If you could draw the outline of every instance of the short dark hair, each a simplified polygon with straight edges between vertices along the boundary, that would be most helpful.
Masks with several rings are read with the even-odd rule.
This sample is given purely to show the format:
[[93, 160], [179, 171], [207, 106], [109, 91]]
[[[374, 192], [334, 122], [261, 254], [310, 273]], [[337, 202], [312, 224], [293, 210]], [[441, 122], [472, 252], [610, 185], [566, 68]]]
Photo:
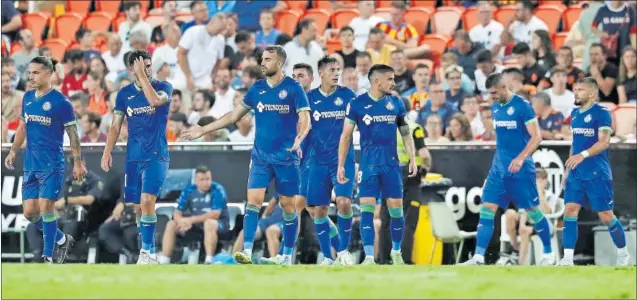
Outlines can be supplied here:
[[521, 3], [525, 9], [530, 10], [528, 11], [533, 11], [533, 5], [530, 1], [526, 0], [522, 0], [517, 3]]
[[599, 87], [597, 81], [592, 77], [583, 77], [577, 79], [576, 83], [581, 84], [585, 84], [593, 86], [596, 89], [600, 88]]
[[414, 71], [418, 70], [419, 69], [424, 68], [429, 70], [430, 69], [429, 65], [423, 63], [419, 63], [414, 67]]
[[136, 7], [136, 6], [141, 8], [141, 3], [138, 1], [127, 1], [125, 2], [124, 3], [124, 10], [127, 11], [131, 9], [132, 8]]
[[485, 85], [487, 89], [494, 88], [502, 79], [502, 75], [498, 73], [494, 73], [494, 74], [489, 75], [486, 80]]
[[608, 48], [602, 44], [595, 42], [597, 43], [592, 43], [589, 49], [591, 49], [595, 47], [599, 47], [602, 52], [603, 55], [606, 56], [608, 52]]
[[396, 1], [392, 1], [392, 8], [394, 8], [402, 10], [406, 10], [407, 6], [407, 5], [404, 0], [394, 0]]
[[486, 49], [482, 49], [484, 50], [479, 51], [477, 55], [476, 56], [476, 63], [489, 63], [493, 62], [493, 56], [490, 50]]
[[369, 52], [365, 51], [360, 51], [356, 54], [356, 58], [370, 58], [368, 59], [372, 60], [371, 54]]
[[340, 28], [339, 33], [340, 34], [344, 32], [349, 31], [353, 33], [354, 33], [354, 31], [352, 27], [348, 26], [345, 26]]
[[174, 113], [170, 118], [171, 121], [176, 122], [183, 123], [181, 124], [187, 125], [188, 121], [188, 117], [182, 112], [181, 112], [177, 111], [179, 112]]
[[190, 9], [191, 11], [195, 9], [193, 8], [198, 4], [202, 4], [206, 5], [206, 3], [202, 1], [198, 0], [197, 0], [190, 2]]
[[130, 56], [130, 54], [133, 52], [129, 51], [125, 53], [124, 53], [123, 57], [123, 61], [126, 67], [128, 68], [129, 66], [129, 60], [128, 60]]
[[401, 49], [393, 49], [395, 50], [391, 51], [390, 55], [399, 54], [405, 54], [405, 52]]
[[261, 15], [266, 14], [270, 14], [273, 18], [275, 17], [275, 13], [270, 9], [265, 9], [261, 11], [260, 14]]
[[504, 69], [502, 72], [503, 75], [514, 75], [518, 80], [523, 81], [524, 77], [524, 76], [520, 69], [516, 67], [511, 67]]
[[308, 29], [310, 25], [310, 24], [315, 23], [315, 20], [310, 18], [305, 18], [300, 22], [298, 26], [299, 26], [299, 32], [305, 29]]
[[278, 45], [282, 46], [286, 44], [292, 40], [292, 37], [284, 33], [281, 33], [277, 38], [275, 42], [276, 45]]
[[[53, 58], [49, 58], [42, 56], [38, 56], [34, 58], [33, 58], [30, 63], [33, 63], [42, 65], [46, 68], [52, 72], [54, 72], [56, 66], [58, 62], [57, 59]], [[4, 60], [3, 63], [4, 65]]]
[[245, 95], [247, 93], [248, 89], [244, 87], [239, 88], [235, 89], [235, 92], [237, 92]]
[[548, 105], [550, 105], [551, 101], [551, 99], [549, 95], [545, 92], [541, 91], [543, 92], [538, 92], [531, 96], [531, 98], [533, 98], [541, 100], [543, 104]]
[[443, 82], [437, 79], [434, 79], [429, 82], [429, 86], [440, 85], [444, 84], [443, 83]]
[[470, 42], [472, 41], [470, 36], [469, 33], [464, 30], [457, 30], [454, 34], [454, 39], [458, 40], [460, 39], [465, 41], [466, 42]]
[[237, 44], [245, 42], [249, 42], [251, 38], [251, 36], [249, 32], [244, 30], [240, 30], [242, 31], [237, 32], [235, 36], [235, 43]]
[[374, 34], [385, 34], [385, 32], [379, 28], [377, 27], [375, 27], [371, 29], [369, 34], [371, 35]]
[[563, 46], [557, 51], [562, 50], [566, 50], [572, 53], [573, 51], [571, 47], [566, 45]]
[[81, 50], [77, 49], [73, 49], [68, 51], [65, 53], [65, 60], [70, 62], [79, 61], [84, 59], [84, 54]]
[[305, 69], [308, 73], [308, 74], [313, 75], [313, 69], [311, 65], [304, 63], [298, 63], [293, 66], [293, 70], [301, 69]]
[[285, 51], [282, 46], [276, 45], [268, 45], [264, 50], [264, 52], [275, 53], [276, 53], [279, 58], [285, 63], [285, 62], [287, 59], [287, 55]]
[[201, 166], [196, 167], [195, 172], [195, 174], [202, 173], [207, 173], [212, 171], [208, 168], [208, 167], [204, 165], [199, 165]]
[[202, 94], [202, 96], [205, 102], [208, 102], [210, 106], [208, 107], [212, 108], [214, 106], [215, 102], [215, 95], [209, 90], [204, 89], [200, 89], [195, 92]]
[[368, 77], [369, 80], [372, 81], [372, 77], [379, 73], [382, 74], [390, 72], [394, 73], [394, 69], [390, 66], [383, 64], [377, 64], [372, 66], [369, 72]]
[[43, 56], [46, 51], [50, 51], [51, 49], [51, 48], [47, 46], [43, 46], [39, 48], [39, 55]]
[[325, 56], [319, 60], [317, 64], [318, 70], [322, 70], [327, 66], [330, 64], [334, 64], [334, 63], [338, 64], [338, 60], [336, 58], [329, 56]]
[[525, 55], [531, 53], [531, 50], [528, 44], [524, 42], [519, 42], [521, 43], [517, 43], [512, 49], [512, 53], [514, 54], [521, 55]]
[[263, 73], [261, 67], [257, 66], [250, 66], [243, 69], [243, 73], [248, 75], [250, 78], [255, 79], [262, 79], [263, 77]]
[[97, 114], [93, 112], [88, 112], [86, 115], [88, 118], [89, 123], [91, 123], [95, 124], [97, 128], [99, 128], [101, 124], [101, 117]]
[[197, 123], [198, 126], [205, 126], [217, 120], [212, 116], [203, 116], [205, 117], [201, 117]]
[[557, 74], [561, 73], [567, 75], [568, 75], [568, 70], [565, 68], [558, 66], [554, 66], [550, 71], [551, 76], [555, 74]]
[[151, 60], [152, 58], [148, 51], [141, 49], [142, 50], [137, 50], [131, 51], [129, 55], [128, 56], [128, 62], [127, 67], [129, 67], [133, 66], [134, 62], [140, 57], [144, 59], [144, 60], [148, 59]]
[[181, 99], [183, 99], [183, 96], [182, 91], [178, 89], [174, 89], [172, 93], [173, 96], [177, 96]]

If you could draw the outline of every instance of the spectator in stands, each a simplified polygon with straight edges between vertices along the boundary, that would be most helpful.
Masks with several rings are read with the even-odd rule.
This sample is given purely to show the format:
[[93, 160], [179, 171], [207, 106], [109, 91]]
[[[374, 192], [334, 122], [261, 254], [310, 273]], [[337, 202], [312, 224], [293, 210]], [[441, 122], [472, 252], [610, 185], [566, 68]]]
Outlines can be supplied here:
[[574, 58], [583, 60], [580, 66], [581, 70], [587, 70], [590, 64], [589, 59], [589, 52], [590, 46], [594, 43], [599, 43], [600, 39], [598, 35], [592, 31], [592, 24], [599, 9], [606, 4], [601, 1], [587, 1], [582, 3], [583, 10], [578, 19], [572, 26], [571, 31], [564, 44], [572, 48], [574, 54]]
[[234, 107], [235, 107], [241, 104], [241, 103], [244, 99], [248, 89], [244, 88], [240, 88], [236, 90], [235, 91], [235, 96], [233, 100]]
[[261, 12], [259, 22], [261, 29], [255, 33], [255, 43], [257, 47], [261, 49], [265, 49], [269, 45], [274, 45], [277, 39], [281, 33], [274, 27], [275, 21], [275, 14], [271, 10], [267, 9]]
[[85, 143], [89, 143], [106, 142], [106, 135], [100, 131], [101, 117], [97, 114], [93, 112], [89, 112], [81, 118], [81, 125], [83, 133], [82, 137], [80, 142]]
[[[230, 142], [244, 143], [249, 142], [254, 142], [255, 136], [255, 126], [254, 126], [251, 113], [245, 115], [236, 123], [237, 129], [230, 133], [228, 137]], [[241, 146], [232, 146], [232, 150], [248, 150], [252, 149], [252, 145], [245, 145]]]
[[61, 92], [68, 97], [70, 97], [76, 93], [85, 91], [83, 85], [87, 78], [87, 76], [85, 68], [85, 64], [83, 60], [83, 55], [82, 51], [78, 50], [71, 50], [66, 53], [67, 59], [70, 63], [71, 68], [70, 73], [66, 75], [63, 81], [62, 85]]
[[461, 106], [461, 110], [467, 118], [470, 124], [471, 129], [473, 137], [479, 137], [485, 132], [485, 128], [480, 115], [479, 114], [480, 107], [478, 101], [478, 97], [474, 95], [465, 95]]
[[[558, 52], [556, 61], [558, 66], [563, 69], [567, 70], [566, 90], [573, 90], [573, 85], [576, 81], [576, 80], [585, 76], [585, 74], [582, 70], [577, 67], [573, 65], [573, 50], [567, 46], [563, 46]], [[551, 86], [550, 79], [551, 73], [549, 72], [545, 78], [541, 81], [543, 88], [547, 88]]]
[[539, 65], [532, 52], [528, 44], [524, 42], [522, 42], [515, 45], [512, 50], [514, 58], [516, 59], [518, 63], [522, 66], [521, 70], [524, 77], [523, 83], [526, 85], [538, 86], [541, 79], [545, 77], [547, 73], [547, 69]]
[[100, 57], [101, 53], [93, 49], [93, 45], [94, 35], [91, 31], [81, 27], [75, 32], [75, 36], [76, 42], [77, 40], [79, 44], [79, 48], [83, 53], [83, 57], [84, 61], [88, 62], [94, 57]]
[[126, 66], [124, 62], [124, 52], [122, 48], [122, 43], [117, 34], [110, 34], [107, 45], [109, 49], [101, 55], [106, 64], [106, 66], [109, 71], [106, 77], [110, 82], [115, 82], [118, 75], [124, 72], [128, 72]]
[[130, 50], [146, 50], [150, 52], [152, 55], [153, 49], [149, 49], [150, 43], [150, 41], [144, 31], [135, 31], [130, 34], [129, 37]]
[[429, 66], [421, 63], [415, 66], [413, 73], [413, 79], [415, 86], [411, 89], [404, 92], [401, 96], [409, 100], [409, 111], [408, 115], [411, 120], [417, 120], [417, 114], [420, 109], [425, 106], [427, 99], [429, 99], [428, 89], [431, 79]]
[[485, 129], [483, 133], [476, 137], [477, 140], [488, 141], [495, 140], [495, 131], [493, 123], [491, 107], [491, 104], [487, 103], [480, 104], [480, 116]]
[[344, 63], [344, 68], [352, 67], [356, 68], [356, 57], [360, 51], [354, 48], [354, 30], [348, 26], [343, 26], [339, 31], [339, 40], [341, 45], [341, 49], [334, 52], [339, 55], [342, 59]]
[[[301, 63], [306, 63], [312, 66], [316, 66], [318, 62], [324, 55], [323, 49], [321, 47], [315, 40], [317, 36], [317, 27], [316, 22], [312, 19], [306, 18], [299, 23], [299, 27], [300, 33], [291, 41], [286, 44], [283, 48], [288, 56], [284, 67], [285, 74], [292, 74], [294, 65]], [[316, 87], [319, 85], [320, 81], [318, 74], [318, 70], [314, 70], [313, 77], [312, 87]]]
[[592, 23], [592, 32], [599, 36], [600, 42], [608, 47], [607, 56], [614, 64], [618, 63], [620, 56], [620, 51], [627, 46], [637, 47], [636, 41], [637, 37], [637, 30], [636, 15], [634, 7], [629, 7], [625, 1], [611, 0], [613, 1], [606, 1], [606, 5], [602, 7], [598, 10]]
[[441, 82], [437, 81], [432, 81], [429, 86], [429, 93], [430, 101], [420, 110], [417, 121], [420, 124], [424, 126], [425, 125], [425, 121], [430, 114], [435, 114], [440, 115], [443, 121], [442, 126], [443, 133], [449, 124], [451, 118], [457, 111], [452, 104], [446, 101], [445, 92]]
[[[265, 236], [267, 243], [269, 257], [275, 257], [279, 251], [280, 243], [280, 238], [282, 234], [283, 222], [284, 222], [282, 209], [278, 203], [278, 195], [274, 195], [268, 203], [268, 204], [265, 208], [261, 219], [259, 219], [257, 229], [255, 233], [255, 241]], [[234, 253], [243, 249], [244, 236], [244, 232], [242, 229], [238, 235], [233, 246], [232, 252]]]
[[562, 113], [562, 115], [566, 116], [570, 116], [571, 111], [575, 106], [575, 100], [574, 95], [571, 91], [567, 89], [568, 73], [567, 69], [556, 66], [551, 71], [551, 76], [552, 88], [545, 90], [551, 100], [550, 103], [551, 107]]
[[205, 2], [199, 0], [195, 0], [190, 3], [190, 11], [193, 16], [193, 20], [189, 22], [184, 23], [181, 28], [183, 34], [185, 34], [189, 28], [198, 25], [203, 25], [208, 24], [209, 20], [209, 11], [207, 6]]
[[461, 113], [455, 113], [452, 117], [449, 123], [449, 127], [447, 131], [446, 136], [450, 141], [469, 141], [473, 140], [473, 136], [471, 126], [467, 117]]
[[4, 118], [0, 118], [1, 128], [1, 133], [0, 131], [1, 137], [0, 135], [0, 140], [2, 143], [6, 143], [11, 142], [9, 135], [9, 129], [8, 122], [6, 122]]
[[169, 112], [169, 118], [178, 112], [182, 112], [183, 95], [182, 94], [181, 90], [178, 89], [174, 89], [172, 95], [170, 103]]
[[176, 112], [170, 116], [167, 123], [167, 137], [169, 142], [180, 141], [180, 136], [183, 131], [188, 127], [188, 118], [184, 113], [180, 112]]
[[16, 35], [23, 24], [21, 14], [15, 9], [14, 2], [6, 0], [2, 0], [1, 5], [1, 14], [2, 36], [3, 39], [6, 40], [7, 45], [10, 45], [16, 39]]
[[213, 16], [207, 24], [194, 26], [189, 30], [185, 32], [179, 43], [178, 59], [180, 67], [186, 78], [187, 88], [192, 91], [196, 89], [209, 89], [212, 81], [211, 75], [224, 56], [225, 40], [223, 34], [225, 27], [225, 14], [219, 13]]
[[237, 1], [232, 0], [230, 1], [216, 0], [218, 1], [211, 0], [207, 0], [206, 4], [208, 8], [208, 14], [210, 15], [214, 15], [219, 12], [223, 13], [228, 14], [232, 13], [234, 8], [235, 4]]
[[238, 14], [240, 14], [239, 23], [239, 30], [246, 30], [250, 32], [256, 32], [259, 28], [260, 14], [264, 9], [269, 9], [275, 13], [275, 14], [288, 8], [286, 1], [276, 0], [264, 0], [262, 1], [236, 1], [233, 11]]
[[26, 28], [22, 29], [18, 32], [18, 42], [20, 45], [20, 51], [16, 52], [11, 56], [15, 63], [16, 67], [17, 75], [23, 80], [27, 80], [27, 68], [32, 59], [39, 55], [38, 49], [35, 46], [35, 42], [31, 30]]
[[503, 77], [505, 84], [509, 90], [516, 94], [520, 93], [524, 86], [524, 76], [521, 70], [515, 67], [510, 67], [502, 71]]
[[15, 89], [12, 85], [11, 77], [12, 75], [11, 73], [6, 71], [2, 71], [1, 86], [1, 113], [3, 121], [10, 122], [16, 120], [20, 117], [22, 110], [22, 103], [24, 92]]
[[447, 142], [450, 140], [443, 135], [443, 121], [439, 114], [431, 114], [426, 118], [425, 127], [427, 134], [427, 138], [425, 138], [426, 143], [435, 142]]
[[126, 21], [120, 24], [118, 30], [118, 34], [123, 44], [124, 49], [128, 49], [131, 48], [130, 37], [133, 32], [140, 31], [144, 33], [148, 41], [150, 41], [153, 28], [147, 23], [141, 19], [141, 4], [137, 1], [128, 1], [124, 3], [124, 9], [126, 17]]
[[[77, 120], [81, 120], [81, 118], [89, 111], [87, 110], [88, 104], [88, 95], [84, 93], [77, 93], [69, 97], [69, 98], [73, 108], [76, 119]], [[81, 137], [83, 134], [82, 129], [80, 125], [81, 124], [77, 124], [78, 129], [78, 133]]]
[[370, 90], [371, 86], [368, 76], [368, 74], [372, 66], [372, 58], [368, 51], [362, 51], [357, 55], [356, 62], [357, 69], [359, 78], [358, 81], [359, 86], [358, 90], [359, 94], [361, 91], [366, 92]]
[[369, 34], [368, 41], [368, 46], [367, 51], [371, 56], [373, 65], [378, 64], [385, 64], [389, 65], [391, 62], [391, 54], [396, 48], [396, 47], [385, 42], [387, 38], [385, 33], [381, 28], [376, 27], [371, 30]]
[[404, 51], [397, 49], [391, 52], [391, 66], [394, 70], [395, 78], [394, 76], [395, 85], [394, 90], [400, 94], [401, 94], [408, 90], [413, 88], [415, 85], [413, 78], [413, 73], [408, 67], [408, 61]]
[[637, 102], [637, 77], [636, 50], [630, 46], [626, 46], [622, 52], [620, 63], [618, 83], [617, 89], [619, 100], [619, 104], [627, 103], [628, 102], [633, 103]]
[[151, 72], [152, 75], [154, 79], [161, 81], [168, 81], [170, 74], [170, 68], [168, 64], [163, 59], [159, 58], [152, 61]]
[[169, 67], [170, 72], [166, 81], [172, 84], [174, 89], [182, 89], [186, 88], [185, 76], [180, 67], [178, 61], [178, 56], [179, 44], [181, 37], [181, 32], [178, 25], [174, 23], [170, 23], [163, 27], [163, 34], [165, 34], [165, 43], [154, 50], [152, 57], [153, 64], [156, 61], [160, 60], [166, 63]]
[[[449, 88], [449, 84], [445, 79], [445, 75], [444, 70], [446, 70], [449, 66], [458, 65], [458, 58], [454, 53], [450, 52], [445, 52], [442, 56], [440, 60], [440, 66], [436, 69], [435, 78], [438, 80], [442, 80], [445, 90], [448, 91], [450, 87]], [[461, 85], [464, 92], [468, 94], [474, 94], [475, 85], [474, 81], [470, 78], [463, 72], [461, 74]]]
[[115, 91], [114, 83], [106, 78], [109, 71], [106, 66], [105, 62], [101, 56], [94, 56], [88, 63], [88, 68], [87, 73], [95, 72], [100, 76], [99, 80], [104, 80], [108, 91]]
[[501, 47], [500, 44], [500, 38], [504, 29], [503, 25], [497, 21], [493, 20], [494, 9], [489, 1], [479, 1], [476, 5], [478, 13], [478, 19], [479, 23], [469, 30], [469, 36], [474, 43], [481, 44], [484, 48], [489, 50], [497, 56], [500, 52]]
[[360, 15], [354, 18], [350, 21], [349, 26], [353, 29], [354, 33], [354, 46], [358, 51], [363, 51], [367, 48], [367, 44], [368, 38], [370, 34], [370, 30], [376, 26], [379, 23], [383, 21], [383, 19], [379, 17], [373, 15], [375, 7], [375, 1], [371, 0], [362, 0], [357, 2], [358, 12], [359, 10]]
[[[206, 134], [201, 138], [194, 141], [205, 142], [228, 142], [229, 130], [225, 128], [219, 130], [210, 132]], [[209, 116], [203, 116], [196, 125], [205, 126], [215, 121], [216, 118]], [[224, 146], [213, 146], [211, 147], [206, 147], [206, 149], [217, 150], [224, 150], [227, 148]]]
[[185, 23], [176, 19], [177, 13], [177, 1], [173, 0], [164, 0], [162, 3], [162, 11], [164, 18], [161, 24], [157, 25], [151, 32], [151, 42], [159, 45], [163, 43], [165, 39], [164, 34], [169, 25], [176, 25], [179, 29]]
[[349, 88], [357, 94], [355, 95], [360, 95], [364, 93], [364, 92], [358, 90], [358, 75], [355, 68], [345, 68], [343, 71], [342, 77], [342, 81], [343, 85], [344, 86]]
[[617, 93], [616, 85], [619, 72], [617, 66], [607, 60], [607, 48], [603, 45], [599, 43], [594, 43], [589, 50], [590, 56], [590, 65], [588, 75], [596, 79], [600, 91], [599, 96], [599, 102], [611, 102], [618, 104], [619, 97]]
[[85, 83], [86, 88], [89, 94], [89, 101], [87, 109], [91, 112], [98, 114], [100, 117], [104, 115], [108, 112], [107, 104], [105, 103], [109, 100], [109, 95], [104, 78], [103, 78], [96, 72], [90, 72], [87, 77]]
[[551, 107], [551, 98], [546, 92], [539, 92], [531, 97], [531, 102], [534, 110], [537, 117], [543, 140], [553, 140], [555, 135], [561, 133], [561, 128], [564, 122], [564, 115], [560, 112]]
[[260, 66], [250, 66], [245, 68], [242, 72], [242, 77], [241, 81], [243, 85], [244, 88], [248, 89], [258, 80], [263, 78], [263, 74]]
[[548, 31], [548, 26], [540, 19], [533, 15], [533, 6], [531, 2], [527, 0], [519, 1], [515, 4], [516, 10], [514, 21], [510, 22], [501, 36], [501, 42], [503, 46], [509, 45], [511, 37], [516, 43], [531, 43], [531, 36], [533, 32], [540, 29]]
[[5, 72], [11, 76], [11, 84], [14, 89], [22, 91], [25, 91], [26, 89], [27, 82], [18, 75], [16, 68], [15, 61], [11, 58], [7, 57], [3, 57], [2, 60], [1, 69], [3, 73]]
[[170, 263], [170, 259], [177, 236], [182, 237], [189, 237], [190, 239], [199, 240], [203, 239], [204, 248], [206, 253], [205, 261], [206, 265], [211, 263], [218, 243], [219, 237], [229, 232], [229, 218], [227, 206], [227, 197], [225, 189], [222, 185], [217, 182], [213, 182], [211, 170], [204, 166], [200, 166], [195, 171], [195, 184], [184, 188], [181, 193], [178, 202], [177, 210], [173, 213], [173, 219], [168, 222], [163, 235], [162, 248], [162, 255], [158, 257], [160, 264], [166, 264]]
[[292, 78], [299, 82], [300, 84], [306, 92], [310, 90], [312, 83], [314, 80], [313, 69], [311, 65], [303, 63], [299, 63], [294, 65], [292, 74]]
[[477, 67], [474, 74], [475, 81], [478, 92], [482, 95], [483, 99], [487, 99], [488, 93], [486, 86], [486, 80], [488, 76], [494, 73], [499, 73], [503, 71], [503, 67], [500, 65], [495, 63], [491, 51], [485, 49], [476, 54], [476, 65]]
[[532, 40], [531, 44], [533, 45], [533, 55], [539, 65], [545, 69], [549, 70], [554, 67], [557, 63], [555, 54], [553, 49], [551, 36], [548, 31], [544, 30], [536, 30], [532, 35]]
[[429, 45], [418, 46], [419, 34], [413, 26], [405, 22], [404, 18], [407, 5], [405, 1], [392, 1], [390, 13], [391, 19], [390, 21], [383, 21], [377, 24], [376, 27], [382, 30], [386, 35], [384, 42], [397, 48], [404, 51], [408, 58], [413, 58], [421, 57], [429, 49]]
[[215, 104], [215, 97], [213, 92], [209, 90], [205, 90], [201, 89], [194, 93], [193, 100], [193, 110], [190, 114], [188, 118], [188, 123], [192, 125], [197, 124], [202, 117], [211, 115], [210, 110]]
[[214, 79], [215, 95], [215, 101], [213, 106], [208, 114], [216, 118], [220, 118], [228, 112], [232, 111], [233, 107], [233, 101], [235, 94], [235, 90], [230, 87], [230, 70], [226, 69], [218, 69], [216, 75]]
[[483, 50], [484, 46], [478, 43], [473, 43], [468, 33], [463, 30], [457, 30], [454, 36], [454, 48], [452, 48], [450, 52], [456, 54], [458, 61], [458, 65], [462, 67], [465, 73], [471, 80], [475, 80], [475, 73], [477, 61], [476, 60], [476, 54]]
[[233, 55], [230, 59], [231, 69], [236, 70], [240, 69], [240, 65], [245, 58], [253, 56], [259, 56], [262, 54], [262, 50], [256, 47], [252, 40], [252, 37], [250, 33], [246, 31], [239, 31], [236, 35], [234, 41], [238, 50]]
[[461, 78], [461, 74], [463, 74], [462, 68], [456, 65], [452, 65], [447, 67], [444, 71], [445, 75], [445, 78], [449, 85], [451, 89], [445, 91], [445, 96], [448, 102], [452, 104], [456, 110], [462, 106], [466, 93], [462, 89]]

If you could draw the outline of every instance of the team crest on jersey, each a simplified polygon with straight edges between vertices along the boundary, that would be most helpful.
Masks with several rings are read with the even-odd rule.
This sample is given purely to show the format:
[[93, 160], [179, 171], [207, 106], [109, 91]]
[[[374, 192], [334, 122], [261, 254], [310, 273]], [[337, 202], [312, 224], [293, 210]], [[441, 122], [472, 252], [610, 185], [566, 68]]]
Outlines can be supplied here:
[[513, 115], [515, 111], [513, 107], [511, 107], [507, 110], [507, 114], [509, 115]]
[[279, 93], [279, 97], [280, 99], [284, 99], [286, 98], [288, 94], [287, 95], [287, 91], [283, 90], [282, 89]]
[[336, 106], [340, 106], [343, 105], [344, 102], [343, 101], [340, 97], [337, 97], [334, 102], [334, 103]]
[[592, 120], [592, 117], [589, 113], [584, 119], [585, 122], [588, 123]]
[[370, 125], [372, 120], [372, 117], [368, 116], [370, 115], [365, 115], [362, 120], [363, 120], [363, 121], [366, 125]]
[[321, 116], [321, 113], [317, 111], [316, 110], [313, 114], [313, 116], [315, 120], [315, 121], [319, 121]]
[[47, 101], [47, 102], [44, 103], [42, 107], [43, 110], [45, 111], [49, 111], [51, 108], [51, 103]]
[[394, 109], [394, 105], [390, 102], [389, 101], [386, 105], [386, 107], [388, 110], [392, 110]]

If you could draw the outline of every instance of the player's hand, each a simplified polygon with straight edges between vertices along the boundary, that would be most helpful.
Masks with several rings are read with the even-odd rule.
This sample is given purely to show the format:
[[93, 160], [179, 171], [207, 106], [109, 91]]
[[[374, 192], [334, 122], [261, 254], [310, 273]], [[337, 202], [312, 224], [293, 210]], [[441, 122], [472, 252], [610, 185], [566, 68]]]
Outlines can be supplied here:
[[192, 225], [192, 223], [188, 218], [184, 218], [180, 221], [180, 225], [179, 228], [182, 233], [184, 233], [190, 229], [191, 229]]
[[64, 209], [65, 205], [64, 199], [60, 199], [56, 201], [54, 205], [55, 209], [60, 210]]
[[112, 157], [110, 153], [107, 153], [105, 152], [102, 157], [101, 162], [101, 168], [106, 172], [108, 172], [112, 166]]
[[148, 76], [146, 74], [145, 66], [143, 57], [139, 57], [134, 61], [133, 70], [134, 68], [134, 72], [138, 79], [141, 78]]
[[79, 160], [75, 160], [74, 164], [73, 173], [73, 178], [78, 181], [82, 181], [87, 172], [87, 170], [85, 166], [83, 161]]
[[410, 160], [409, 165], [409, 177], [414, 177], [419, 174], [418, 169], [418, 168], [414, 160]]
[[184, 140], [189, 141], [196, 139], [204, 135], [204, 131], [202, 127], [197, 125], [193, 125], [188, 129], [183, 132], [180, 136], [180, 138]]
[[5, 159], [5, 167], [11, 170], [14, 170], [15, 168], [14, 164], [15, 158], [15, 152], [10, 150], [6, 158]]
[[302, 151], [300, 147], [301, 143], [302, 143], [302, 139], [301, 139], [297, 137], [292, 147], [287, 149], [285, 149], [289, 152], [291, 152], [296, 151], [299, 156], [302, 156]]
[[524, 162], [524, 158], [520, 157], [516, 157], [510, 164], [508, 170], [510, 173], [514, 174], [518, 172], [521, 168]]
[[579, 154], [571, 156], [566, 162], [565, 165], [568, 171], [574, 169], [585, 159], [583, 155]]
[[337, 179], [338, 183], [343, 184], [347, 183], [349, 179], [345, 177], [345, 170], [344, 166], [338, 166], [337, 173]]
[[561, 182], [562, 190], [564, 190], [566, 186], [567, 176], [568, 178], [569, 171], [567, 168], [564, 172], [563, 177]]

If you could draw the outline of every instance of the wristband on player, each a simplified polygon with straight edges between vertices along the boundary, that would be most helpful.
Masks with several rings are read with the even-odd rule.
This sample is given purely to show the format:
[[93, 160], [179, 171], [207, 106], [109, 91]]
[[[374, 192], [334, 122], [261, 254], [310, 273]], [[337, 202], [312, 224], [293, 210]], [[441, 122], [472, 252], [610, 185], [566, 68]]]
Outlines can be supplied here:
[[68, 196], [67, 198], [65, 195], [64, 200], [65, 205], [68, 205]]
[[583, 150], [580, 154], [585, 158], [588, 158], [590, 155], [588, 151], [586, 150], [584, 152]]

